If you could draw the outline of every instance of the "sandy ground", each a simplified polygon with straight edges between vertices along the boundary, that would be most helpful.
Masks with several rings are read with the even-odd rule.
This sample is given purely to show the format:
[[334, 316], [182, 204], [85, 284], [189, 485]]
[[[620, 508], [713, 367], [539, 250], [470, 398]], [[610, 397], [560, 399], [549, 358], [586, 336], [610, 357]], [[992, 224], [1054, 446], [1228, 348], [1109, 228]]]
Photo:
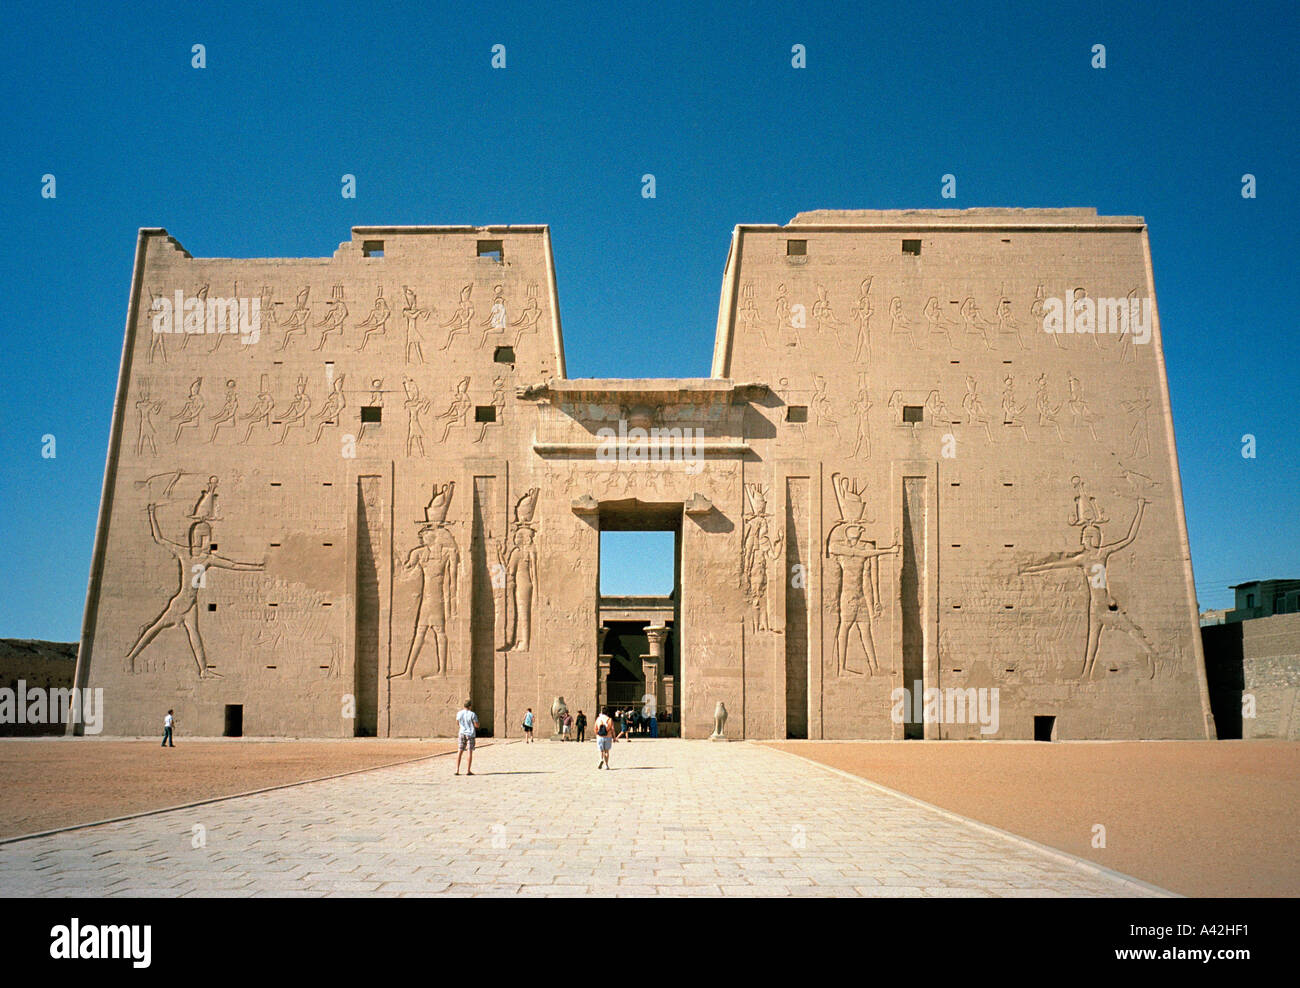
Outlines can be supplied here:
[[61, 739], [6, 739], [0, 743], [0, 838], [93, 821], [373, 767], [455, 750], [454, 740], [398, 741], [368, 739], [328, 741], [178, 740], [175, 749], [161, 750], [158, 739], [135, 740]]
[[[1300, 896], [1300, 743], [1258, 741], [1061, 743], [945, 741], [941, 743], [875, 742], [786, 742], [774, 746], [870, 780], [938, 806], [1189, 896]], [[1092, 847], [1093, 825], [1105, 826], [1106, 848]]]

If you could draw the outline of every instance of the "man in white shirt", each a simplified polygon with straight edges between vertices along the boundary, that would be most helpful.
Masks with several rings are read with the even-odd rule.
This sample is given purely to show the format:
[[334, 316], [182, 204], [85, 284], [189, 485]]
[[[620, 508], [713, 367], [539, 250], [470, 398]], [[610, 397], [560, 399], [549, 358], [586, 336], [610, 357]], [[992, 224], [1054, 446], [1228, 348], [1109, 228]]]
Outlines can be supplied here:
[[161, 746], [168, 747], [174, 747], [173, 735], [174, 725], [174, 721], [173, 710], [169, 709], [164, 720], [164, 733]]
[[467, 776], [472, 775], [472, 763], [478, 720], [476, 715], [471, 708], [471, 701], [467, 699], [462, 710], [456, 716], [458, 727], [458, 754], [455, 775], [460, 775], [459, 769], [462, 757], [468, 749]]

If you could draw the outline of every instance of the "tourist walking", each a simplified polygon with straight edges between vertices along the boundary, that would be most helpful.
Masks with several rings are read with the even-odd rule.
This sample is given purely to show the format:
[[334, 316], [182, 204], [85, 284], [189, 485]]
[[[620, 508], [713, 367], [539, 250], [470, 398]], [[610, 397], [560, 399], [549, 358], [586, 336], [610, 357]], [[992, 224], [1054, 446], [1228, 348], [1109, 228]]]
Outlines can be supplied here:
[[173, 731], [174, 733], [174, 721], [173, 710], [169, 709], [164, 719], [164, 734], [162, 740], [161, 746], [174, 748]]
[[583, 711], [579, 710], [578, 715], [575, 721], [576, 735], [576, 740], [582, 743], [585, 739], [585, 732], [587, 724], [587, 719]]
[[607, 708], [603, 708], [595, 723], [595, 731], [600, 759], [598, 763], [598, 768], [610, 769], [609, 756], [613, 741], [617, 736], [617, 728], [613, 719], [609, 716]]
[[628, 739], [628, 711], [624, 709], [620, 709], [617, 713], [619, 732], [618, 736]]
[[534, 716], [531, 708], [528, 708], [523, 720], [523, 727], [526, 738], [526, 743], [532, 743], [534, 739]]
[[476, 715], [471, 708], [471, 701], [467, 699], [462, 710], [456, 716], [458, 724], [458, 754], [455, 775], [460, 775], [459, 769], [462, 757], [468, 750], [467, 777], [472, 775], [472, 763], [476, 734], [479, 723]]
[[563, 719], [562, 728], [562, 741], [568, 741], [572, 740], [572, 733], [573, 717], [566, 711]]

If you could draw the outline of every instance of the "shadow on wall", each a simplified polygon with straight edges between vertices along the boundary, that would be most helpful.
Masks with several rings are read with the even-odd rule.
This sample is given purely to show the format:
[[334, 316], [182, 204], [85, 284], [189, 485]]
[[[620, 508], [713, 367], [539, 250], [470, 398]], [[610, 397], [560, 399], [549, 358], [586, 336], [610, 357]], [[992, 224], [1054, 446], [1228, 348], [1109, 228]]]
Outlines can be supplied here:
[[1206, 626], [1201, 629], [1206, 666], [1207, 681], [1212, 712], [1219, 740], [1242, 739], [1242, 696], [1244, 688], [1243, 622]]

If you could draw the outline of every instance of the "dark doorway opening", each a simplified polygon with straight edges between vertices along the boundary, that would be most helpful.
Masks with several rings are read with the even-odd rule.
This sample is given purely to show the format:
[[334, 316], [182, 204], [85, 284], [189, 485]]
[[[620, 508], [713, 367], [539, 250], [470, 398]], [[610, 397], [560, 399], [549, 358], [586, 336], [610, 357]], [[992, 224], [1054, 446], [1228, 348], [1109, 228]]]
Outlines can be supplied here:
[[231, 704], [225, 706], [224, 719], [224, 737], [243, 737], [243, 705]]
[[1034, 740], [1039, 741], [1050, 742], [1055, 740], [1055, 716], [1036, 715], [1034, 718]]

